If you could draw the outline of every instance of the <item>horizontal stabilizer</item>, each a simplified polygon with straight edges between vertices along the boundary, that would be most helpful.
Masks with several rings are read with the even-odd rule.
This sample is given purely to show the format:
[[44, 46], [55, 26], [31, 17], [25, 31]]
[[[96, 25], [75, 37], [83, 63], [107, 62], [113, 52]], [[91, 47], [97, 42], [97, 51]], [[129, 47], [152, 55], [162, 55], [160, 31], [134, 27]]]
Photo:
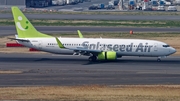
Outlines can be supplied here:
[[31, 42], [28, 40], [22, 39], [12, 38], [8, 38], [8, 39], [20, 41], [25, 42]]

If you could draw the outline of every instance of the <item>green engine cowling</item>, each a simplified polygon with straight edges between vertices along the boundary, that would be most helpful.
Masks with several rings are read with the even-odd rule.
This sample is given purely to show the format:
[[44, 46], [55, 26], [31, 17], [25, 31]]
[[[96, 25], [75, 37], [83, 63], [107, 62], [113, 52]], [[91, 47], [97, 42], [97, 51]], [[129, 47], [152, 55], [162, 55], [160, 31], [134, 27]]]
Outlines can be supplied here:
[[116, 52], [112, 51], [107, 51], [109, 52], [103, 52], [99, 53], [97, 57], [98, 57], [98, 60], [116, 60], [117, 59], [117, 55]]

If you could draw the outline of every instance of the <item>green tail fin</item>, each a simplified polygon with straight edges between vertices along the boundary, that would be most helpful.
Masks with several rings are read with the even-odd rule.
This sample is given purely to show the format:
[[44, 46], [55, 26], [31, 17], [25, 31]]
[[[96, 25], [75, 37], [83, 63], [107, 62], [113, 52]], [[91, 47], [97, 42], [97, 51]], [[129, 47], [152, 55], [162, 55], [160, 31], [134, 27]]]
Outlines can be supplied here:
[[14, 6], [14, 7], [11, 8], [12, 10], [13, 15], [16, 28], [18, 35], [19, 38], [30, 38], [45, 37], [51, 37], [51, 36], [38, 32], [31, 23], [20, 10], [19, 8]]

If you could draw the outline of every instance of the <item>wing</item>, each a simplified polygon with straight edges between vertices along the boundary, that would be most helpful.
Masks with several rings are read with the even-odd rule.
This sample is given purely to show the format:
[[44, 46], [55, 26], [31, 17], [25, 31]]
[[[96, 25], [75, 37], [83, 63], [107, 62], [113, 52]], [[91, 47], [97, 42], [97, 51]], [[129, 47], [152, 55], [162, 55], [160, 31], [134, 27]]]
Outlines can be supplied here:
[[80, 38], [84, 38], [81, 32], [79, 31], [81, 30], [77, 30], [79, 37]]
[[83, 47], [69, 48], [65, 47], [57, 37], [56, 36], [56, 40], [58, 44], [59, 48], [62, 48], [71, 50], [80, 51], [92, 52], [95, 53], [93, 52], [97, 53], [96, 52], [98, 53], [103, 51], [99, 50], [95, 50], [87, 49]]

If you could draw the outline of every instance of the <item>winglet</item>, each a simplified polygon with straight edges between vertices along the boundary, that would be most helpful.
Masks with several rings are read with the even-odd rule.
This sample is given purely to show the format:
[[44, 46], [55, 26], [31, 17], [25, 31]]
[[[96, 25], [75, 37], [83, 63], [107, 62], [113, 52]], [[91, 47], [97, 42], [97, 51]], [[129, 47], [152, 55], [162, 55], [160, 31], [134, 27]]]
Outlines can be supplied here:
[[59, 48], [67, 48], [63, 46], [63, 45], [57, 37], [55, 37], [58, 44]]
[[81, 30], [77, 30], [78, 34], [80, 38], [84, 38], [81, 32], [79, 31]]

